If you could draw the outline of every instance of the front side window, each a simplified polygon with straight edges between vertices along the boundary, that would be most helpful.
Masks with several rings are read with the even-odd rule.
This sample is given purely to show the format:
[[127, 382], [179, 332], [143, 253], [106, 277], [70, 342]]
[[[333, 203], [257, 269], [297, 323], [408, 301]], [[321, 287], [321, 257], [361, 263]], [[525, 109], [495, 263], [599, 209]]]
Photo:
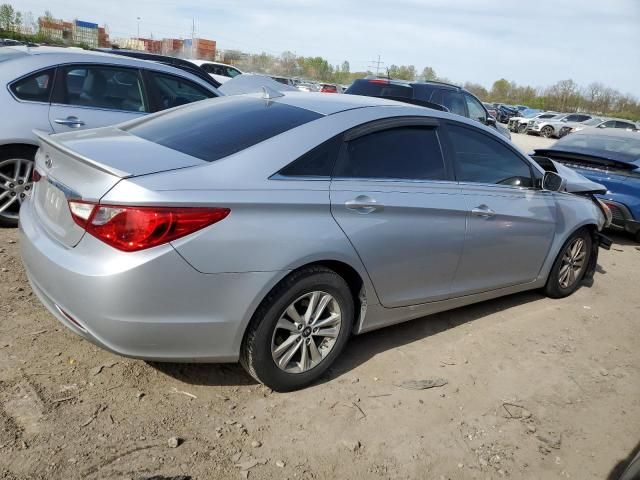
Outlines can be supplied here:
[[230, 77], [232, 78], [241, 74], [237, 69], [230, 67], [225, 67], [226, 69], [226, 76]]
[[60, 97], [57, 101], [62, 104], [136, 112], [148, 112], [144, 97], [142, 81], [138, 70], [106, 66], [76, 66], [62, 69], [62, 76]]
[[183, 78], [173, 75], [156, 72], [149, 72], [150, 83], [157, 107], [162, 110], [214, 97], [214, 94], [192, 82]]
[[10, 88], [13, 93], [18, 99], [28, 101], [43, 102], [48, 103], [50, 98], [53, 83], [54, 69], [48, 69], [50, 70], [41, 71], [19, 80], [13, 83]]
[[470, 128], [453, 125], [449, 125], [448, 130], [455, 160], [455, 167], [457, 179], [462, 182], [467, 182], [503, 185], [517, 187], [533, 187], [530, 167], [517, 154], [497, 140], [492, 138], [488, 135]]
[[581, 115], [573, 114], [574, 115], [569, 115], [564, 118], [564, 121], [571, 122], [580, 122], [581, 120]]
[[342, 159], [334, 176], [348, 178], [395, 179], [420, 180], [446, 180], [446, 174], [444, 162], [436, 129], [421, 127], [400, 127], [376, 132], [365, 135], [348, 142], [345, 155]]
[[470, 95], [465, 94], [465, 99], [467, 107], [469, 114], [469, 118], [480, 122], [484, 124], [487, 120], [486, 112], [480, 102]]

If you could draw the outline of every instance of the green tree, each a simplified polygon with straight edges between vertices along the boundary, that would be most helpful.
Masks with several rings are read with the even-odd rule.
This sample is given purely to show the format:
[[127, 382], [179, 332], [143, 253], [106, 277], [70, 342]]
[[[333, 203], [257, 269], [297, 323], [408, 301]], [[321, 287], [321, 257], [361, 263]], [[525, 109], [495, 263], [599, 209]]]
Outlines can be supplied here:
[[426, 66], [428, 67], [424, 67], [423, 72], [422, 70], [421, 76], [424, 81], [433, 81], [438, 80], [438, 77], [435, 71], [432, 67]]
[[479, 84], [470, 82], [466, 82], [463, 87], [480, 99], [485, 101], [489, 98], [489, 93], [486, 88]]
[[502, 78], [502, 79], [495, 81], [491, 89], [489, 97], [492, 101], [503, 102], [507, 102], [509, 99], [511, 91], [511, 84], [507, 79]]
[[9, 31], [15, 31], [15, 20], [16, 12], [10, 4], [2, 4], [0, 7], [0, 30]]

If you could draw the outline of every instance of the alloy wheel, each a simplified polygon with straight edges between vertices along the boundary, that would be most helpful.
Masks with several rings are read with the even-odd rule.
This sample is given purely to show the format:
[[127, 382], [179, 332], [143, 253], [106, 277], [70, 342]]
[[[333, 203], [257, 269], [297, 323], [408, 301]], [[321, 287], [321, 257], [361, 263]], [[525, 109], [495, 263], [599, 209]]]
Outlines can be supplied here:
[[271, 347], [272, 358], [278, 367], [288, 373], [303, 373], [313, 368], [323, 361], [333, 348], [339, 335], [342, 322], [342, 314], [338, 301], [330, 294], [320, 291], [314, 291], [302, 295], [289, 305], [279, 319], [273, 333]]
[[12, 158], [0, 161], [0, 216], [17, 220], [20, 206], [30, 194], [32, 188], [31, 175], [33, 167], [33, 161], [19, 158]]
[[553, 129], [551, 127], [547, 126], [543, 128], [541, 132], [542, 134], [545, 138], [549, 138], [551, 137], [553, 133]]
[[586, 250], [586, 244], [583, 238], [579, 237], [573, 240], [567, 247], [563, 255], [562, 262], [559, 272], [558, 279], [560, 287], [564, 289], [571, 287], [580, 277], [580, 274], [584, 266], [587, 253]]

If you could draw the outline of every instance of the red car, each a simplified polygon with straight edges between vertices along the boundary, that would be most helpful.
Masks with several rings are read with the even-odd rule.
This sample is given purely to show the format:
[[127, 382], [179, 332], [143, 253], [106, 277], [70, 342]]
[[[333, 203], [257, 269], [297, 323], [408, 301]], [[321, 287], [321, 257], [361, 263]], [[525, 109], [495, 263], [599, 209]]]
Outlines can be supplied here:
[[338, 93], [338, 89], [336, 85], [334, 84], [321, 84], [320, 92], [323, 93]]

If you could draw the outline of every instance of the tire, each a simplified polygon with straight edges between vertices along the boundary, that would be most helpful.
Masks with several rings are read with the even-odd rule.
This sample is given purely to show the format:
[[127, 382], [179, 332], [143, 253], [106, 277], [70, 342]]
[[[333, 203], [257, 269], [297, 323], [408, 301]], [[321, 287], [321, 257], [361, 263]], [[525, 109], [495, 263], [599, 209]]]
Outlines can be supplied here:
[[[277, 285], [260, 304], [249, 325], [241, 346], [240, 363], [253, 378], [276, 391], [283, 392], [299, 389], [317, 381], [342, 351], [350, 336], [354, 320], [354, 300], [346, 281], [334, 271], [320, 266], [311, 266], [292, 273]], [[323, 302], [323, 294], [332, 297], [317, 321], [305, 322], [305, 315], [315, 291], [318, 295], [315, 304], [319, 309]], [[340, 317], [340, 324], [317, 328], [312, 325], [331, 322], [337, 312]], [[330, 332], [334, 337], [323, 337], [323, 332]], [[293, 320], [296, 313], [300, 322]], [[286, 357], [297, 348], [292, 357]], [[306, 363], [302, 358], [306, 351]], [[292, 307], [297, 312], [290, 312]]]
[[554, 133], [554, 129], [550, 126], [546, 126], [541, 129], [540, 133], [543, 137], [548, 138], [552, 138], [552, 137]]
[[639, 230], [635, 233], [635, 237], [634, 237], [636, 242], [639, 243], [640, 243], [640, 230]]
[[517, 127], [517, 132], [521, 134], [522, 134], [526, 133], [527, 127], [526, 125], [521, 125]]
[[[18, 217], [19, 207], [22, 201], [29, 193], [32, 187], [31, 176], [37, 147], [21, 146], [8, 146], [0, 150], [0, 193], [0, 209], [4, 209], [0, 214], [0, 227], [6, 227], [15, 228], [18, 224]], [[16, 166], [18, 166], [17, 178], [14, 179], [16, 170]]]
[[[544, 288], [544, 293], [551, 298], [563, 298], [568, 296], [575, 292], [579, 287], [588, 268], [590, 258], [592, 245], [592, 236], [588, 229], [583, 228], [575, 232], [565, 243], [562, 247], [554, 263]], [[573, 248], [577, 245], [581, 245], [579, 251], [574, 254]], [[580, 266], [577, 271], [578, 261]]]

